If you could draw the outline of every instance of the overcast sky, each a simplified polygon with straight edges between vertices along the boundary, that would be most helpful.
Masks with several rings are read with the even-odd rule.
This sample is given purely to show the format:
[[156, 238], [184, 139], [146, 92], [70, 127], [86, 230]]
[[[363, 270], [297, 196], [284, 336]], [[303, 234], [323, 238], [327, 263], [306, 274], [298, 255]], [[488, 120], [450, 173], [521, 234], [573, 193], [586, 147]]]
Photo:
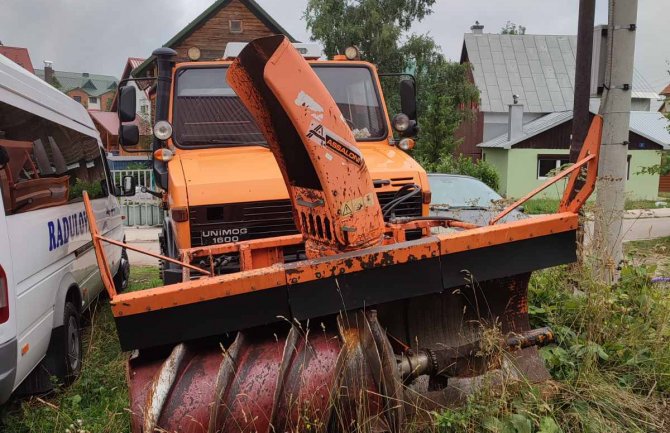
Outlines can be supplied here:
[[[159, 47], [208, 7], [214, 0], [0, 0], [0, 40], [6, 45], [28, 47], [35, 67], [41, 68], [44, 60], [52, 60], [57, 70], [110, 74], [119, 77], [128, 56], [147, 57], [153, 49]], [[529, 34], [577, 34], [578, 0], [437, 0], [432, 15], [416, 25], [414, 31], [418, 33], [429, 33], [441, 46], [448, 57], [459, 60], [464, 32], [478, 19], [485, 27], [484, 32], [498, 32], [508, 19], [526, 27]], [[639, 0], [638, 27], [636, 49], [636, 67], [654, 90], [658, 91], [670, 81], [668, 61], [670, 61], [670, 0]], [[302, 16], [307, 0], [256, 0], [259, 4], [296, 38], [303, 41], [310, 39]], [[598, 0], [596, 24], [607, 23], [607, 0]]]

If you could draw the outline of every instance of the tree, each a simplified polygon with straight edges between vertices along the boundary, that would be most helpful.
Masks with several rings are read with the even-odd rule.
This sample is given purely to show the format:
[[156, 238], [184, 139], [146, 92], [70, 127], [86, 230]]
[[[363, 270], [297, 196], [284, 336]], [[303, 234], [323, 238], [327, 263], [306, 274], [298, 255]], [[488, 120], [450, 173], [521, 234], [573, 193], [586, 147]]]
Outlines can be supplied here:
[[[435, 0], [309, 0], [304, 16], [308, 27], [312, 34], [311, 39], [321, 42], [328, 57], [339, 53], [349, 45], [357, 45], [364, 59], [375, 64], [381, 72], [412, 72], [417, 79], [418, 109], [420, 133], [414, 155], [428, 168], [435, 167], [442, 157], [454, 151], [458, 143], [454, 134], [463, 120], [468, 118], [471, 106], [479, 100], [478, 91], [468, 78], [468, 66], [446, 60], [439, 47], [429, 35], [407, 35], [412, 24], [430, 14]], [[382, 81], [389, 114], [399, 112], [399, 102], [397, 88], [398, 80], [389, 78]]]
[[415, 21], [420, 21], [432, 12], [431, 7], [436, 0], [309, 0], [304, 15], [312, 40], [318, 40], [323, 44], [325, 52], [329, 57], [341, 53], [348, 46], [355, 44], [365, 56], [366, 60], [376, 64], [381, 71], [401, 71], [404, 64], [403, 59], [399, 54], [403, 34], [408, 31]]
[[524, 35], [526, 31], [526, 27], [521, 25], [518, 25], [510, 21], [507, 21], [505, 26], [501, 28], [500, 34], [519, 35]]

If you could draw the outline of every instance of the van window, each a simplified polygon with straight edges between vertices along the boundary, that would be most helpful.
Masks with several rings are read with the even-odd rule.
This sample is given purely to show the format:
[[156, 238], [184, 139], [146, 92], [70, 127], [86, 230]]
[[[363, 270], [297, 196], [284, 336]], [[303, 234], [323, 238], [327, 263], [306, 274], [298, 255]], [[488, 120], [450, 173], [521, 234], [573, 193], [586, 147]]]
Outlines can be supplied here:
[[91, 198], [107, 197], [109, 190], [106, 178], [103, 155], [96, 139], [34, 115], [0, 101], [0, 145], [9, 157], [9, 162], [0, 168], [0, 186], [5, 213], [9, 215], [66, 204], [82, 200], [82, 191], [87, 190]]

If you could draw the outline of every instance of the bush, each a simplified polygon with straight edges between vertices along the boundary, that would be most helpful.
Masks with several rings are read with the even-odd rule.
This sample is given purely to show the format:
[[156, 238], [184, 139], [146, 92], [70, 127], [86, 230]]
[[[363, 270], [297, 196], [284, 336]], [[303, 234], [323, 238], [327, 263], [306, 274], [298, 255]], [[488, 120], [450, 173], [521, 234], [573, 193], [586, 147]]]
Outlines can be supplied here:
[[426, 169], [432, 172], [443, 173], [458, 174], [471, 176], [480, 180], [495, 190], [498, 190], [499, 184], [499, 177], [494, 167], [489, 163], [483, 160], [474, 161], [469, 157], [461, 155], [457, 156], [450, 155], [446, 155], [441, 157], [437, 164], [426, 164]]

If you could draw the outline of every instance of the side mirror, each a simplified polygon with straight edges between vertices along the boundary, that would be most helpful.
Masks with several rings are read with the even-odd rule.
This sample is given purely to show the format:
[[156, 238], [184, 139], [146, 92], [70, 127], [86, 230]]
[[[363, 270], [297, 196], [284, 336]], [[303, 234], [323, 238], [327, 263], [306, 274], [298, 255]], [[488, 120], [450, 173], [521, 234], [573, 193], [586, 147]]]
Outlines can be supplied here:
[[119, 143], [123, 146], [134, 146], [138, 144], [139, 140], [139, 129], [137, 125], [133, 124], [121, 124], [119, 127]]
[[401, 112], [407, 115], [410, 120], [417, 120], [416, 97], [416, 89], [414, 80], [410, 79], [403, 79], [400, 83], [399, 94], [400, 92], [401, 108]]
[[137, 186], [135, 177], [131, 176], [123, 176], [122, 179], [119, 193], [119, 196], [126, 197], [135, 195], [136, 186]]
[[132, 122], [136, 116], [136, 87], [127, 85], [119, 88], [118, 105], [117, 113], [121, 123], [128, 122]]
[[7, 150], [2, 146], [0, 146], [0, 168], [4, 168], [9, 162], [10, 159]]

